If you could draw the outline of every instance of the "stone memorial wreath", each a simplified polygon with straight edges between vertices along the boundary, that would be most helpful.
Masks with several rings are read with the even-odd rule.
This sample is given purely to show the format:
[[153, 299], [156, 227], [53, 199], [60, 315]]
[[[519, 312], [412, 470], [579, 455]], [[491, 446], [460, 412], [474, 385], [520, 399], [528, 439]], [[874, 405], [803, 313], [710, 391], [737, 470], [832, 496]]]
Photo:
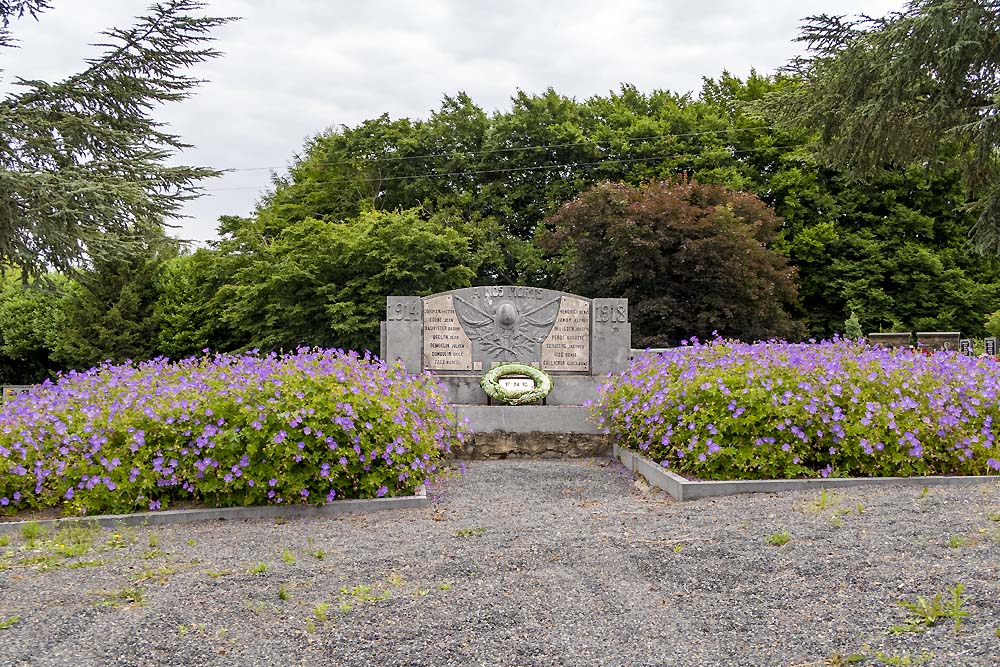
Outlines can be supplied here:
[[[536, 401], [541, 399], [548, 395], [552, 388], [552, 381], [550, 375], [539, 369], [522, 363], [504, 363], [495, 367], [483, 375], [480, 383], [483, 389], [492, 399], [504, 402], [511, 405], [519, 405]], [[509, 391], [500, 384], [500, 379], [513, 375], [521, 375], [529, 377], [534, 382], [534, 389], [526, 391]]]

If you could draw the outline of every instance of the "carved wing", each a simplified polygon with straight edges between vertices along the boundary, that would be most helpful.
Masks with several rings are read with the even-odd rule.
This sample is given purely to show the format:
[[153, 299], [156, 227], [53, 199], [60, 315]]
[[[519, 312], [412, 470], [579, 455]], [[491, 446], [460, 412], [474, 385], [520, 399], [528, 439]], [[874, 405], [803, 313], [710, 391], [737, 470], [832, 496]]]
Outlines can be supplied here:
[[453, 303], [456, 314], [466, 334], [472, 340], [483, 341], [484, 337], [491, 335], [494, 321], [493, 315], [462, 299], [456, 295], [452, 295]]
[[540, 343], [547, 337], [555, 322], [559, 311], [561, 298], [558, 297], [522, 314], [521, 336], [532, 343]]

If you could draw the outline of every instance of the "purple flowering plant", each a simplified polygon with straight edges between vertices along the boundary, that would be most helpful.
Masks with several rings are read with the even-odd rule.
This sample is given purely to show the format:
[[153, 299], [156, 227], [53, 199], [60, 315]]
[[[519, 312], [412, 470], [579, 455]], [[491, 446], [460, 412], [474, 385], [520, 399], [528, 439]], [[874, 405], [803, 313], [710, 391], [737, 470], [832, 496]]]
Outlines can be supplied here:
[[748, 479], [867, 476], [975, 475], [1000, 474], [1000, 449], [993, 426], [1000, 424], [1000, 365], [991, 359], [975, 359], [951, 351], [925, 355], [903, 350], [884, 349], [837, 338], [831, 341], [791, 344], [782, 342], [744, 343], [717, 339], [705, 344], [698, 342], [658, 354], [639, 356], [628, 370], [602, 387], [594, 410], [605, 430], [623, 446], [634, 449], [675, 472], [702, 479]]
[[161, 358], [139, 364], [105, 365], [80, 373], [73, 371], [5, 403], [0, 411], [0, 513], [59, 506], [71, 514], [166, 508], [172, 500], [196, 500], [219, 506], [332, 501], [336, 498], [366, 498], [407, 495], [441, 471], [443, 458], [464, 434], [432, 375], [406, 376], [401, 368], [355, 352], [301, 349], [289, 354], [216, 354], [174, 362]]

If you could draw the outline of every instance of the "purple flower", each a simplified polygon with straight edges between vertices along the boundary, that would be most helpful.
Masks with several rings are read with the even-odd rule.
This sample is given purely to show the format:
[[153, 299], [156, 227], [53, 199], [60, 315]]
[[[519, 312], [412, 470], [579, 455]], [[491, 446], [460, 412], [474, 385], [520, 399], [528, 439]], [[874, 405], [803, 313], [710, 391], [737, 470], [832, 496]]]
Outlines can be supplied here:
[[388, 490], [386, 486], [381, 486], [377, 489], [376, 493], [376, 497], [382, 497], [386, 495], [388, 491]]

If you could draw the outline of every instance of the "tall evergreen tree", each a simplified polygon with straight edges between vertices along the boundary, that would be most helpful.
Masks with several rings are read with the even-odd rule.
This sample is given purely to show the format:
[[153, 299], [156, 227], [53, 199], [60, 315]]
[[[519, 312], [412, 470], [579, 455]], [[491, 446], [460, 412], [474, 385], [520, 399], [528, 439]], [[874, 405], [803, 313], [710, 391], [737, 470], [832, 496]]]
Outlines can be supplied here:
[[782, 125], [820, 130], [819, 156], [860, 176], [869, 176], [886, 167], [896, 168], [914, 162], [929, 166], [958, 162], [963, 168], [966, 185], [977, 199], [975, 207], [979, 214], [973, 237], [980, 249], [1000, 254], [1000, 163], [997, 158], [1000, 136], [1000, 0], [909, 0], [905, 9], [880, 19], [821, 15], [808, 19], [799, 39], [807, 43], [810, 54], [791, 63], [788, 70], [802, 79], [802, 85], [782, 88], [770, 97], [766, 107]]
[[[207, 46], [211, 31], [231, 19], [194, 15], [204, 4], [193, 0], [166, 0], [155, 5], [131, 27], [108, 29], [103, 54], [87, 60], [85, 69], [55, 83], [15, 78], [18, 89], [0, 101], [0, 262], [16, 265], [29, 275], [38, 275], [50, 268], [69, 272], [91, 261], [135, 250], [148, 235], [156, 235], [165, 221], [178, 217], [181, 204], [199, 193], [198, 182], [218, 173], [205, 167], [167, 166], [167, 159], [188, 145], [152, 118], [151, 110], [160, 104], [186, 99], [199, 80], [184, 73], [187, 68], [220, 54]], [[0, 47], [12, 45], [10, 22], [27, 14], [35, 18], [50, 6], [46, 0], [1, 0], [0, 5]]]

